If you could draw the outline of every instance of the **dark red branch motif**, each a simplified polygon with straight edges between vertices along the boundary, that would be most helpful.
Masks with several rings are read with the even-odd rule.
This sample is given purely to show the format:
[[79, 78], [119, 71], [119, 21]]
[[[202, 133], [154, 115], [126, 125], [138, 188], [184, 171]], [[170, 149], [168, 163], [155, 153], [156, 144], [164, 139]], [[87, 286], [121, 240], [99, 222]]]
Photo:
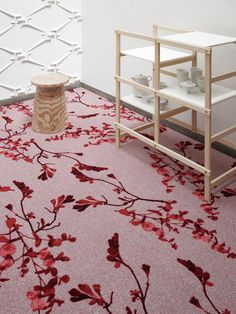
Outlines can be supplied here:
[[[100, 104], [91, 104], [85, 101], [84, 98], [86, 95], [85, 91], [79, 92], [73, 89], [71, 89], [70, 92], [72, 95], [72, 102], [77, 103], [86, 107], [91, 107], [89, 108], [104, 110], [105, 114], [104, 112], [103, 116], [113, 117], [111, 118], [115, 117], [115, 105], [116, 104], [112, 103], [107, 104], [107, 100], [101, 97], [98, 97], [98, 102], [99, 100]], [[134, 121], [132, 120], [139, 121], [145, 121], [146, 119], [145, 117], [138, 115], [133, 111], [125, 107], [121, 107], [121, 118], [123, 118], [129, 121]]]
[[[84, 211], [90, 207], [105, 206], [110, 208], [114, 208], [116, 212], [130, 219], [129, 223], [136, 228], [141, 227], [143, 230], [152, 234], [158, 239], [164, 243], [168, 243], [174, 251], [179, 247], [175, 238], [183, 229], [191, 233], [193, 239], [198, 240], [210, 245], [211, 249], [224, 255], [231, 259], [236, 259], [236, 255], [233, 251], [231, 247], [227, 247], [225, 243], [218, 240], [216, 230], [208, 230], [204, 225], [204, 220], [200, 218], [196, 219], [188, 219], [189, 211], [181, 210], [176, 211], [175, 208], [178, 203], [174, 200], [167, 200], [142, 198], [128, 191], [122, 183], [118, 180], [114, 174], [107, 174], [108, 179], [101, 179], [86, 174], [77, 168], [81, 168], [75, 164], [71, 172], [80, 183], [87, 184], [103, 183], [110, 187], [115, 194], [117, 194], [117, 202], [111, 201], [105, 196], [102, 196], [103, 200], [94, 198], [91, 195], [77, 201], [73, 208], [80, 212]], [[211, 211], [212, 207], [204, 203], [200, 206], [202, 206], [206, 212]], [[145, 212], [144, 213], [143, 208], [148, 205], [150, 209]], [[142, 212], [133, 208], [142, 208]], [[100, 168], [104, 172], [104, 168]]]
[[[69, 234], [63, 233], [56, 237], [48, 232], [59, 227], [61, 223], [57, 223], [58, 213], [68, 204], [74, 202], [73, 196], [69, 195], [68, 196], [62, 195], [57, 198], [51, 200], [52, 208], [45, 208], [47, 212], [47, 219], [41, 218], [37, 220], [35, 213], [27, 211], [25, 201], [31, 199], [34, 191], [28, 186], [24, 182], [14, 181], [14, 184], [21, 194], [20, 205], [20, 211], [15, 209], [15, 205], [9, 204], [5, 207], [9, 213], [5, 219], [5, 233], [0, 234], [0, 284], [10, 279], [2, 275], [15, 265], [20, 272], [20, 277], [26, 277], [32, 266], [38, 282], [25, 294], [31, 303], [31, 307], [32, 311], [44, 311], [49, 314], [55, 305], [61, 306], [65, 301], [56, 297], [56, 290], [61, 284], [66, 284], [70, 281], [70, 277], [66, 274], [60, 275], [57, 266], [58, 263], [68, 262], [71, 259], [62, 252], [53, 253], [54, 249], [62, 246], [64, 242], [74, 243], [77, 239]], [[10, 188], [7, 188], [6, 191], [14, 191]]]
[[[209, 296], [207, 289], [208, 287], [212, 287], [214, 285], [210, 280], [209, 282], [210, 277], [210, 273], [203, 271], [202, 267], [197, 266], [190, 260], [185, 260], [178, 258], [177, 261], [182, 265], [188, 269], [200, 282], [202, 287], [203, 294], [210, 304], [214, 311], [214, 313], [221, 314], [230, 314], [230, 311], [226, 308], [223, 312], [218, 309]], [[205, 313], [210, 314], [209, 312], [204, 309], [197, 298], [193, 296], [190, 300], [190, 303], [201, 310]]]
[[142, 229], [148, 232], [155, 234], [157, 238], [161, 241], [169, 243], [173, 249], [177, 249], [177, 244], [174, 237], [168, 238], [167, 235], [168, 233], [179, 234], [181, 229], [184, 229], [190, 231], [193, 239], [198, 240], [210, 244], [211, 249], [224, 255], [228, 258], [232, 259], [236, 259], [236, 254], [233, 252], [231, 247], [227, 247], [224, 242], [220, 243], [217, 238], [217, 234], [216, 230], [207, 230], [204, 226], [204, 221], [201, 219], [193, 220], [186, 217], [190, 213], [186, 211], [180, 211], [177, 213], [172, 213], [173, 209], [172, 204], [170, 201], [169, 205], [167, 202], [166, 206], [159, 206], [159, 209], [149, 210], [145, 213], [138, 213], [137, 211], [124, 209], [119, 210], [120, 214], [131, 218], [130, 224], [136, 227], [142, 227]]
[[[116, 269], [122, 266], [128, 269], [135, 281], [137, 285], [137, 289], [130, 290], [131, 301], [135, 303], [137, 301], [141, 303], [144, 313], [148, 314], [146, 304], [146, 300], [150, 284], [149, 277], [150, 279], [150, 265], [143, 264], [141, 268], [145, 275], [146, 281], [145, 288], [142, 287], [140, 282], [137, 276], [132, 268], [121, 256], [119, 247], [119, 237], [118, 233], [115, 233], [112, 238], [108, 240], [109, 247], [107, 251], [108, 252], [107, 259], [110, 262], [114, 263], [114, 266]], [[110, 298], [109, 302], [105, 300], [101, 293], [101, 287], [99, 284], [95, 284], [91, 287], [87, 284], [79, 284], [78, 288], [74, 288], [69, 291], [70, 296], [71, 296], [70, 300], [73, 302], [79, 302], [85, 300], [89, 300], [89, 305], [97, 305], [105, 309], [107, 313], [112, 314], [111, 309], [113, 302], [113, 292], [111, 292]], [[126, 310], [126, 314], [136, 314], [137, 310], [135, 308], [134, 313], [127, 305]]]
[[[173, 191], [177, 183], [181, 185], [191, 184], [194, 189], [192, 194], [198, 197], [201, 202], [200, 206], [208, 215], [207, 217], [212, 220], [217, 220], [219, 213], [217, 206], [214, 205], [215, 201], [220, 198], [218, 195], [212, 195], [212, 200], [210, 204], [204, 200], [204, 178], [203, 174], [199, 173], [190, 167], [185, 165], [169, 156], [163, 154], [156, 151], [151, 150], [149, 147], [145, 147], [152, 161], [151, 165], [162, 178], [162, 183], [166, 188], [166, 192], [169, 193]], [[191, 159], [191, 156], [187, 153], [189, 147], [193, 147], [193, 149], [198, 150], [204, 149], [204, 145], [203, 147], [202, 144], [193, 144], [188, 141], [182, 141], [176, 144], [177, 150], [185, 157]], [[223, 190], [224, 197], [228, 194], [226, 190], [225, 195]], [[230, 193], [228, 196], [232, 196]]]
[[[54, 141], [62, 141], [69, 138], [78, 139], [76, 138], [84, 137], [88, 138], [88, 142], [84, 144], [84, 147], [87, 147], [95, 145], [99, 145], [105, 143], [115, 144], [115, 131], [112, 123], [102, 122], [100, 127], [93, 125], [89, 128], [83, 129], [74, 125], [70, 122], [66, 130], [63, 134], [51, 136], [45, 140], [49, 142]], [[73, 89], [69, 91], [72, 98], [70, 101], [74, 103], [78, 103], [83, 106], [88, 107], [95, 110], [96, 109], [103, 110], [104, 112], [102, 115], [105, 117], [115, 117], [115, 104], [111, 103], [108, 105], [106, 100], [100, 97], [97, 99], [102, 103], [98, 105], [96, 104], [88, 104], [84, 99], [86, 93], [82, 91], [81, 93]], [[134, 121], [134, 120], [143, 122], [147, 119], [138, 115], [134, 112], [122, 106], [121, 111], [121, 117], [129, 121]], [[91, 119], [95, 117], [100, 113], [89, 114], [85, 115], [78, 115], [74, 112], [69, 112], [69, 116], [72, 116], [78, 119]], [[121, 138], [121, 142], [125, 142], [132, 137], [126, 136]]]
[[[163, 176], [162, 182], [166, 187], [166, 192], [168, 193], [172, 192], [175, 187], [175, 182], [179, 182], [181, 185], [185, 185], [187, 182], [194, 185], [197, 192], [200, 192], [199, 197], [203, 196], [202, 192], [203, 186], [203, 175], [186, 166], [180, 162], [176, 160], [171, 157], [164, 155], [156, 151], [152, 151], [150, 148], [146, 147], [145, 148], [148, 152], [150, 157], [153, 161], [151, 165], [156, 170], [159, 175]], [[188, 142], [182, 142], [175, 144], [178, 151], [183, 154], [184, 158], [185, 157], [191, 158], [187, 153], [187, 148], [193, 145], [191, 142], [187, 141]]]
[[140, 282], [131, 266], [125, 262], [123, 258], [121, 256], [119, 248], [119, 237], [118, 233], [115, 233], [112, 238], [108, 240], [109, 246], [108, 251], [107, 260], [114, 263], [114, 267], [118, 269], [121, 265], [123, 266], [129, 270], [137, 285], [137, 289], [129, 291], [133, 302], [137, 301], [141, 302], [144, 313], [146, 314], [148, 313], [146, 305], [146, 299], [148, 291], [150, 284], [149, 280], [150, 270], [150, 266], [144, 264], [142, 265], [142, 269], [145, 274], [146, 278], [146, 284], [145, 289], [141, 286]]

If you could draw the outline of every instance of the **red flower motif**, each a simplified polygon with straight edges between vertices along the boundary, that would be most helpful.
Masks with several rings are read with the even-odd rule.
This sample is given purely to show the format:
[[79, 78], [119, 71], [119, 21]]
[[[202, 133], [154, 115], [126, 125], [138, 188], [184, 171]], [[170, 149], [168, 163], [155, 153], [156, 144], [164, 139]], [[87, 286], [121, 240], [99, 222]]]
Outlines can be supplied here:
[[11, 267], [14, 263], [14, 259], [11, 257], [13, 256], [7, 255], [3, 261], [1, 262], [0, 267], [0, 271], [4, 270]]
[[107, 249], [108, 254], [107, 259], [108, 261], [115, 262], [115, 268], [121, 267], [120, 266], [120, 264], [124, 262], [123, 261], [120, 255], [119, 248], [119, 236], [116, 232], [112, 238], [108, 240], [109, 246], [108, 251]]
[[157, 169], [157, 173], [163, 176], [168, 176], [169, 175], [169, 171], [167, 167], [161, 167]]
[[56, 199], [51, 200], [51, 202], [53, 206], [53, 212], [56, 213], [60, 210], [59, 209], [65, 208], [64, 204], [74, 202], [75, 200], [72, 195], [64, 196], [66, 195], [62, 195], [60, 196]]
[[40, 259], [44, 261], [44, 263], [43, 263], [46, 267], [50, 267], [54, 265], [55, 261], [54, 257], [53, 256], [50, 251], [46, 248], [44, 249], [42, 249], [39, 253], [39, 255]]
[[185, 156], [185, 152], [188, 147], [194, 145], [189, 141], [181, 141], [178, 143], [174, 145], [179, 149], [180, 153], [181, 151]]
[[31, 290], [27, 292], [27, 298], [29, 299], [33, 299], [37, 298], [40, 294], [40, 292], [35, 290]]
[[49, 250], [46, 248], [42, 249], [39, 253], [39, 257], [43, 260], [49, 255], [51, 254]]
[[74, 167], [72, 167], [72, 171], [71, 172], [79, 181], [83, 183], [85, 182], [89, 182], [91, 184], [95, 181], [92, 178], [87, 176], [80, 171]]
[[141, 299], [141, 291], [137, 290], [132, 290], [131, 289], [130, 294], [132, 298], [131, 297], [132, 301], [133, 302], [134, 302], [139, 299]]
[[109, 170], [107, 169], [109, 168], [103, 167], [92, 166], [80, 163], [81, 164], [76, 165], [79, 166], [79, 170], [83, 170], [90, 171], [100, 172], [105, 170]]
[[181, 264], [183, 265], [197, 277], [204, 287], [205, 285], [210, 286], [211, 286], [215, 285], [213, 283], [208, 281], [210, 278], [210, 274], [208, 272], [204, 272], [201, 267], [195, 266], [195, 265], [192, 261], [188, 260], [183, 260], [179, 258], [176, 260]]
[[193, 296], [190, 300], [190, 303], [199, 308], [202, 310], [203, 310], [203, 309], [198, 299], [194, 297]]
[[155, 226], [152, 222], [143, 222], [142, 224], [142, 228], [146, 231], [150, 231], [150, 232], [154, 230]]
[[12, 119], [6, 116], [2, 116], [2, 118], [8, 123], [10, 124], [14, 121]]
[[77, 206], [76, 204], [75, 206], [74, 204], [73, 209], [75, 209], [80, 212], [85, 210], [86, 209], [90, 206], [94, 207], [94, 208], [98, 206], [98, 205], [102, 205], [106, 203], [103, 201], [98, 200], [92, 197], [93, 196], [89, 196], [85, 199], [83, 199], [76, 201]]
[[0, 186], [0, 192], [4, 192], [15, 191], [13, 190], [8, 186]]
[[37, 178], [40, 180], [46, 181], [48, 179], [53, 177], [55, 172], [56, 172], [56, 169], [55, 169], [48, 167], [46, 164], [42, 166], [42, 171], [41, 169], [42, 174]]
[[31, 195], [33, 192], [33, 190], [31, 189], [22, 182], [14, 181], [13, 182], [19, 189], [22, 193], [24, 198], [30, 198], [33, 196]]
[[6, 256], [15, 254], [16, 250], [16, 248], [14, 244], [10, 243], [6, 243], [2, 245], [0, 249], [0, 256], [4, 257]]
[[101, 293], [101, 289], [100, 285], [97, 284], [93, 285], [93, 290], [86, 284], [79, 284], [78, 287], [80, 289], [75, 289], [75, 288], [70, 290], [69, 293], [71, 295], [71, 299], [69, 299], [73, 302], [78, 302], [86, 299], [90, 299], [92, 300], [88, 303], [91, 305], [97, 304], [100, 306], [101, 306], [105, 305], [106, 301], [102, 298]]
[[[177, 261], [184, 266], [197, 277], [201, 284], [203, 292], [204, 295], [210, 304], [214, 309], [215, 312], [218, 313], [226, 314], [230, 314], [230, 311], [226, 308], [223, 312], [217, 309], [213, 302], [210, 298], [207, 292], [207, 287], [210, 287], [214, 285], [213, 283], [209, 281], [210, 277], [210, 275], [208, 272], [204, 272], [203, 269], [195, 265], [192, 261], [188, 260], [185, 260], [178, 258]], [[199, 308], [205, 313], [210, 313], [204, 309], [200, 303], [198, 299], [193, 296], [191, 298], [189, 302], [198, 308]]]
[[51, 267], [55, 264], [55, 260], [54, 260], [53, 256], [49, 256], [51, 257], [48, 257], [45, 259], [43, 264], [47, 267]]
[[149, 278], [150, 272], [150, 265], [143, 264], [142, 267], [142, 269], [145, 273], [147, 277], [148, 278]]
[[2, 235], [0, 235], [0, 242], [8, 242], [9, 241], [7, 237]]
[[15, 218], [9, 218], [6, 220], [6, 224], [9, 229], [13, 228], [14, 226], [15, 228], [16, 220]]
[[38, 311], [46, 309], [48, 305], [41, 297], [40, 299], [40, 292], [38, 291], [32, 290], [27, 292], [27, 298], [31, 300], [31, 309], [34, 311]]

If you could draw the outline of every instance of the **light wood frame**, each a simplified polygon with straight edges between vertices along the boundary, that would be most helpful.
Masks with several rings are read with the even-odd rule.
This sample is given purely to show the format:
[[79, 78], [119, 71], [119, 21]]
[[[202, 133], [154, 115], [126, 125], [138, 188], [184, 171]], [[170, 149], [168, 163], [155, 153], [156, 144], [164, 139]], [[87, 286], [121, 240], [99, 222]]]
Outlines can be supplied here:
[[[198, 171], [204, 174], [204, 196], [206, 201], [211, 202], [211, 190], [215, 187], [236, 174], [236, 167], [229, 170], [212, 180], [211, 143], [231, 133], [236, 131], [236, 125], [212, 135], [212, 114], [211, 91], [211, 84], [216, 82], [236, 76], [236, 71], [235, 71], [212, 77], [212, 49], [198, 46], [174, 42], [158, 37], [158, 31], [164, 31], [181, 33], [189, 31], [163, 26], [153, 25], [153, 35], [149, 36], [117, 30], [116, 33], [116, 73], [115, 77], [116, 83], [116, 120], [115, 124], [116, 132], [116, 145], [120, 148], [120, 137], [128, 134], [134, 137], [170, 156], [180, 161]], [[172, 117], [187, 110], [192, 110], [192, 121], [191, 128], [194, 132], [198, 133], [197, 120], [197, 112], [203, 114], [205, 122], [204, 135], [205, 140], [204, 159], [204, 166], [197, 163], [168, 148], [160, 143], [160, 121]], [[189, 102], [176, 99], [175, 97], [163, 95], [160, 89], [160, 74], [176, 77], [176, 74], [162, 68], [180, 63], [191, 62], [192, 66], [197, 66], [197, 53], [203, 53], [205, 57], [205, 108], [199, 107]], [[121, 52], [121, 36], [139, 39], [153, 44], [155, 49], [155, 59], [153, 63], [153, 87], [147, 87], [130, 80], [121, 77], [121, 58], [123, 55]], [[153, 122], [132, 129], [122, 124], [120, 119], [121, 91], [121, 83], [127, 84], [154, 93], [154, 111]], [[191, 51], [193, 55], [184, 57], [180, 59], [166, 62], [161, 62], [160, 57], [160, 49], [161, 45], [165, 45]], [[180, 104], [182, 107], [170, 111], [165, 114], [160, 114], [160, 98], [163, 97]], [[154, 140], [147, 138], [138, 132], [144, 129], [154, 125]], [[177, 119], [174, 121], [178, 123]]]

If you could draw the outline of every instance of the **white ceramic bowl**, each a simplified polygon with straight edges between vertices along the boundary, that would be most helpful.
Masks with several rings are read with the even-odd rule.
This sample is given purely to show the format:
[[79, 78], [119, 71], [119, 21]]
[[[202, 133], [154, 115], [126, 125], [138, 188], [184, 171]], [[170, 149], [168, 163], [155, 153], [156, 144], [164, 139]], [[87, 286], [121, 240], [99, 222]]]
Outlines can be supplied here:
[[188, 81], [181, 83], [181, 85], [185, 91], [189, 94], [191, 94], [194, 90], [196, 86], [196, 84], [189, 80]]
[[166, 109], [168, 104], [168, 100], [164, 98], [161, 98], [160, 101], [160, 108], [161, 110], [165, 110]]

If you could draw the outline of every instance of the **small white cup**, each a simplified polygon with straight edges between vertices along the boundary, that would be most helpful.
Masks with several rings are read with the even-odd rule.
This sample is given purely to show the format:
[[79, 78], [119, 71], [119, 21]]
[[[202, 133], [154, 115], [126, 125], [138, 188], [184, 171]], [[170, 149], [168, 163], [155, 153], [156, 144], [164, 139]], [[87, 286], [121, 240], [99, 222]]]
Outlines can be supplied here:
[[160, 101], [160, 108], [161, 110], [165, 110], [167, 108], [168, 104], [168, 100], [164, 98], [161, 98]]
[[201, 77], [203, 72], [200, 68], [196, 67], [192, 67], [191, 70], [191, 79], [193, 83], [197, 84], [197, 80], [200, 75]]
[[181, 69], [178, 69], [176, 70], [177, 76], [178, 85], [182, 88], [182, 85], [180, 85], [184, 82], [186, 82], [189, 78], [189, 72], [187, 70], [183, 69], [179, 68]]
[[200, 92], [204, 93], [205, 91], [205, 77], [201, 76], [200, 75], [197, 79], [197, 84], [199, 88]]

